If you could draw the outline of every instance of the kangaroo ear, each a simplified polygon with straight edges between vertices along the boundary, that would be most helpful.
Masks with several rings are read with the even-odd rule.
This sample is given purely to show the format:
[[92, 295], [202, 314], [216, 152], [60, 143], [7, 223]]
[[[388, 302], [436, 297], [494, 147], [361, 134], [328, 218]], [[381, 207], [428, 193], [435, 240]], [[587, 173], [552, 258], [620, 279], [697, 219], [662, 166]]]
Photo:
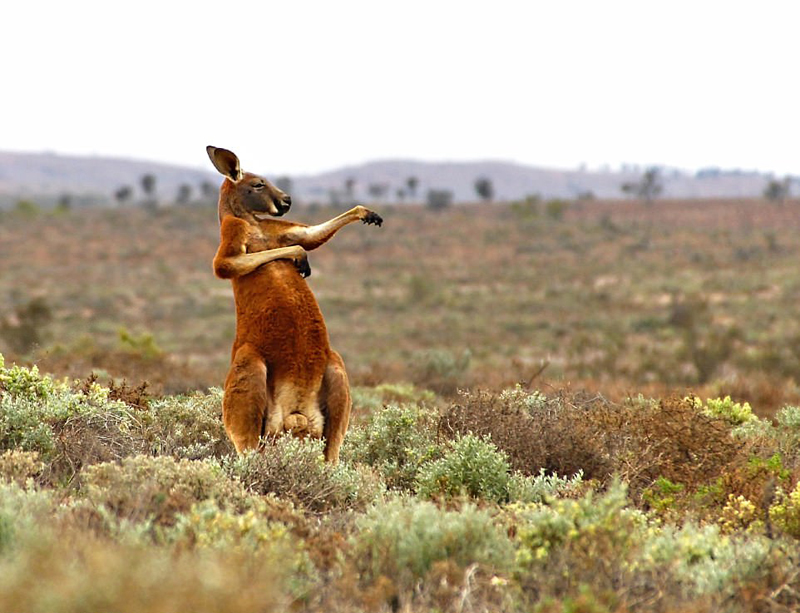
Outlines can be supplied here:
[[238, 157], [232, 152], [228, 150], [211, 146], [207, 146], [206, 150], [211, 161], [215, 167], [220, 173], [234, 182], [238, 182], [242, 177], [242, 173]]

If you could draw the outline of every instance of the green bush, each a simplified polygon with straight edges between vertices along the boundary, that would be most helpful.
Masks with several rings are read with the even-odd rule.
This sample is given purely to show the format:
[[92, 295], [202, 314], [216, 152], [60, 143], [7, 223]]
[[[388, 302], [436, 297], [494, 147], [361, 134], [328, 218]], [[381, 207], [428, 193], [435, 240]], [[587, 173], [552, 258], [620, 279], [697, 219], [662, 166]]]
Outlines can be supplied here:
[[575, 495], [584, 487], [583, 476], [580, 471], [571, 477], [563, 477], [553, 474], [546, 474], [543, 468], [538, 475], [526, 475], [516, 472], [510, 478], [508, 488], [510, 501], [524, 503], [543, 503], [558, 497]]
[[231, 454], [234, 450], [225, 431], [222, 419], [222, 390], [215, 388], [207, 394], [199, 393], [183, 396], [171, 396], [151, 401], [147, 410], [142, 417], [146, 426], [146, 432], [151, 452], [158, 455], [171, 455], [179, 458], [198, 459], [214, 457], [219, 458]]
[[48, 376], [40, 375], [36, 367], [29, 369], [17, 366], [5, 368], [0, 360], [0, 386], [3, 392], [0, 398], [0, 450], [13, 449], [38, 452], [41, 459], [46, 465], [44, 480], [70, 480], [83, 465], [115, 459], [143, 451], [145, 447], [141, 423], [132, 408], [122, 401], [109, 399], [109, 390], [94, 383], [84, 391], [73, 391], [66, 382], [57, 382]]
[[444, 510], [429, 502], [399, 498], [371, 509], [356, 521], [358, 531], [353, 540], [356, 563], [365, 577], [373, 581], [383, 576], [406, 588], [412, 588], [427, 575], [437, 561], [446, 561], [464, 569], [473, 564], [478, 564], [494, 572], [508, 571], [513, 565], [513, 549], [507, 535], [490, 514], [471, 505], [465, 505], [458, 510]]
[[639, 511], [628, 508], [627, 489], [621, 482], [617, 481], [612, 484], [607, 492], [600, 496], [591, 490], [579, 499], [557, 499], [548, 504], [513, 504], [508, 507], [510, 522], [516, 532], [517, 561], [522, 569], [548, 565], [554, 557], [559, 560], [569, 559], [571, 564], [576, 564], [576, 572], [583, 570], [589, 571], [595, 565], [612, 566], [628, 556], [632, 545], [643, 536], [647, 523], [645, 516]]
[[667, 525], [657, 530], [653, 530], [642, 543], [641, 550], [633, 564], [633, 569], [666, 572], [693, 596], [714, 595], [730, 598], [735, 595], [738, 585], [757, 574], [765, 564], [769, 553], [770, 541], [764, 537], [735, 538], [721, 534], [718, 525], [698, 526], [690, 522], [681, 527]]
[[696, 408], [702, 410], [706, 415], [723, 419], [734, 426], [739, 426], [758, 420], [757, 416], [753, 414], [750, 405], [746, 402], [742, 404], [734, 402], [729, 395], [724, 398], [708, 398], [704, 406], [700, 399], [695, 397], [690, 399]]
[[19, 543], [39, 534], [42, 529], [42, 523], [47, 521], [48, 516], [54, 513], [56, 504], [51, 493], [21, 486], [17, 483], [0, 482], [0, 554], [6, 554], [17, 547]]
[[265, 445], [263, 451], [223, 460], [223, 466], [231, 476], [241, 481], [248, 490], [257, 494], [273, 494], [287, 499], [312, 511], [319, 512], [335, 509], [362, 508], [382, 496], [385, 487], [378, 476], [367, 466], [351, 466], [345, 462], [334, 465], [324, 461], [323, 453], [324, 441], [313, 439], [299, 439], [287, 434]]
[[241, 484], [229, 478], [218, 463], [210, 460], [200, 461], [179, 460], [169, 457], [134, 456], [123, 459], [121, 463], [102, 463], [84, 468], [81, 474], [80, 493], [83, 499], [101, 512], [113, 532], [118, 525], [143, 524], [148, 531], [150, 526], [174, 526], [178, 514], [188, 512], [193, 504], [210, 499], [218, 501], [227, 508], [242, 509], [246, 504], [247, 495]]
[[456, 437], [451, 448], [440, 459], [426, 464], [420, 468], [416, 485], [418, 494], [424, 497], [465, 495], [496, 502], [508, 500], [510, 483], [510, 468], [506, 455], [497, 449], [489, 438], [480, 438], [471, 434]]
[[287, 525], [270, 519], [271, 509], [268, 501], [263, 498], [253, 498], [249, 509], [237, 513], [224, 506], [217, 500], [210, 499], [194, 504], [188, 512], [180, 514], [168, 537], [170, 541], [179, 544], [187, 543], [198, 550], [209, 549], [224, 552], [243, 552], [253, 554], [269, 554], [270, 559], [279, 560], [289, 575], [290, 591], [295, 598], [307, 598], [318, 580], [316, 570], [306, 550], [305, 543], [289, 530]]
[[782, 488], [778, 488], [776, 494], [776, 499], [769, 509], [769, 518], [779, 530], [797, 539], [800, 539], [800, 482], [787, 495]]
[[366, 464], [377, 470], [389, 488], [407, 490], [413, 490], [418, 471], [425, 462], [437, 457], [439, 453], [435, 438], [435, 422], [433, 414], [416, 406], [391, 404], [373, 413], [364, 425], [353, 428], [345, 439], [341, 456], [348, 461]]

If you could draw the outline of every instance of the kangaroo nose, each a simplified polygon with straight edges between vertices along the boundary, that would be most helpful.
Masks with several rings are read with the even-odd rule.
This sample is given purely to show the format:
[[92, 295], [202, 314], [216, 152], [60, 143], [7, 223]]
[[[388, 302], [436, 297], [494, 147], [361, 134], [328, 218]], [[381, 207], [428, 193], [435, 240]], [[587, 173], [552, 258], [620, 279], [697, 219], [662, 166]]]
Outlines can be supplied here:
[[287, 206], [291, 206], [292, 202], [292, 200], [290, 196], [289, 195], [285, 195], [282, 200]]

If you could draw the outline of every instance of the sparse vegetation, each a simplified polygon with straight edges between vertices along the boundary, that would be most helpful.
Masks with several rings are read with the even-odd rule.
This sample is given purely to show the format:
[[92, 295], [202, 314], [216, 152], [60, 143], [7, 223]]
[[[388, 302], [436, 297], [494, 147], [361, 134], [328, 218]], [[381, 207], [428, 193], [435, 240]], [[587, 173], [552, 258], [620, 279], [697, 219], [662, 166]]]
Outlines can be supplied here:
[[[371, 420], [356, 426], [336, 467], [323, 462], [321, 443], [285, 437], [267, 443], [263, 452], [236, 458], [217, 425], [219, 395], [146, 399], [90, 381], [72, 384], [0, 361], [2, 415], [0, 467], [0, 597], [32, 610], [78, 611], [86, 601], [117, 610], [183, 610], [187, 603], [202, 603], [203, 610], [448, 610], [467, 605], [474, 610], [530, 610], [556, 603], [584, 602], [599, 610], [645, 611], [702, 606], [734, 612], [753, 610], [755, 603], [790, 609], [797, 607], [795, 557], [800, 554], [800, 487], [798, 483], [797, 408], [785, 407], [772, 424], [729, 398], [653, 400], [638, 396], [620, 405], [574, 395], [552, 396], [515, 387], [498, 394], [468, 392], [450, 404], [407, 388], [372, 390], [373, 396], [402, 398], [404, 403], [372, 408]], [[540, 448], [575, 452], [588, 473], [568, 476]], [[114, 453], [73, 453], [91, 441]], [[456, 433], [470, 423], [488, 430], [483, 435]], [[81, 419], [85, 427], [65, 434], [64, 425]], [[594, 440], [596, 456], [581, 454], [579, 437], [587, 450]], [[579, 428], [575, 437], [563, 442], [567, 427]], [[528, 475], [514, 471], [524, 456]], [[126, 395], [136, 401], [129, 405], [111, 395]], [[38, 589], [27, 589], [34, 572]], [[189, 449], [203, 451], [191, 459]]]
[[[312, 277], [334, 344], [342, 349], [353, 381], [354, 415], [338, 467], [321, 462], [321, 443], [285, 437], [265, 443], [263, 453], [236, 458], [222, 428], [220, 386], [227, 366], [234, 319], [230, 290], [207, 270], [218, 239], [214, 212], [204, 207], [160, 211], [157, 226], [143, 210], [95, 211], [91, 226], [80, 207], [35, 229], [20, 215], [8, 214], [0, 227], [0, 254], [5, 264], [0, 289], [15, 308], [44, 295], [52, 318], [38, 325], [39, 339], [24, 350], [0, 334], [0, 339], [0, 540], [0, 599], [27, 611], [130, 610], [293, 611], [781, 611], [800, 607], [796, 560], [800, 555], [800, 374], [799, 330], [792, 315], [800, 287], [794, 280], [798, 220], [790, 208], [752, 202], [673, 203], [645, 209], [636, 202], [565, 204], [559, 216], [550, 213], [545, 199], [510, 205], [451, 207], [435, 214], [423, 206], [397, 208], [385, 216], [398, 236], [348, 233], [313, 256], [320, 275]], [[19, 328], [25, 317], [11, 309], [1, 315], [7, 327]]]

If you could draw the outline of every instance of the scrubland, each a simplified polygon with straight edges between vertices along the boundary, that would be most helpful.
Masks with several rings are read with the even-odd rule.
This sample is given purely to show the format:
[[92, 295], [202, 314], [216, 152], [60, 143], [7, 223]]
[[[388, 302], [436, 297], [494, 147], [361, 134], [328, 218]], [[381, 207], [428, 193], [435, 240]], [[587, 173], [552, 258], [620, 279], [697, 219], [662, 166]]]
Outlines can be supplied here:
[[[150, 213], [134, 210], [5, 213], [0, 219], [0, 291], [6, 304], [0, 334], [0, 601], [5, 609], [25, 611], [564, 611], [788, 611], [800, 608], [800, 393], [795, 382], [800, 366], [800, 330], [793, 315], [800, 288], [793, 272], [798, 253], [796, 208], [757, 202], [547, 203], [534, 202], [461, 207], [437, 213], [413, 207], [384, 209], [384, 228], [346, 227], [330, 244], [311, 254], [311, 284], [324, 312], [334, 346], [343, 353], [354, 385], [354, 419], [337, 467], [322, 463], [320, 443], [281, 437], [258, 454], [236, 458], [221, 426], [221, 390], [235, 324], [230, 287], [210, 273], [217, 229], [213, 209], [181, 207]], [[310, 222], [330, 217], [331, 210], [299, 211], [295, 217]]]

